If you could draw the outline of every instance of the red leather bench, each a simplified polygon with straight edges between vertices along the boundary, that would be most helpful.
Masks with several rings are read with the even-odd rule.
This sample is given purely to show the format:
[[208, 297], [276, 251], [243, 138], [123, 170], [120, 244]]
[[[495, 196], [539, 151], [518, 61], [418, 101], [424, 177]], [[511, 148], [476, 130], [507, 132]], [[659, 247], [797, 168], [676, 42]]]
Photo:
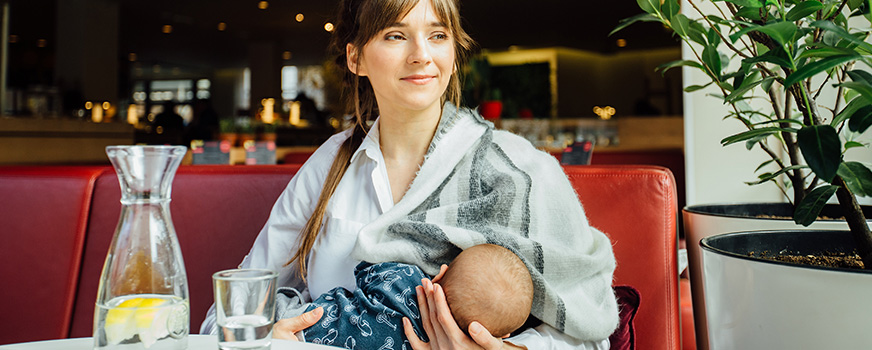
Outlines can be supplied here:
[[[0, 286], [1, 301], [19, 308], [17, 313], [0, 312], [0, 330], [28, 330], [11, 336], [0, 333], [0, 343], [91, 335], [94, 303], [100, 271], [120, 212], [119, 186], [112, 168], [62, 168], [45, 166], [21, 170], [0, 166], [0, 228], [4, 241], [18, 241], [15, 245], [0, 245], [0, 276], [20, 275], [17, 283]], [[566, 166], [566, 171], [580, 197], [592, 225], [607, 233], [613, 242], [618, 265], [614, 284], [632, 285], [641, 293], [641, 305], [635, 319], [637, 350], [681, 349], [677, 267], [676, 217], [677, 213], [674, 177], [666, 168], [647, 166]], [[298, 168], [294, 165], [274, 166], [182, 166], [175, 178], [170, 209], [185, 260], [191, 295], [191, 327], [195, 333], [212, 299], [210, 274], [222, 269], [235, 267], [246, 253], [266, 219], [274, 202]], [[36, 274], [40, 278], [19, 278]]]
[[68, 335], [86, 232], [92, 194], [96, 177], [106, 168], [100, 167], [29, 167], [0, 167], [0, 262], [0, 340], [0, 344], [43, 339], [64, 338]]

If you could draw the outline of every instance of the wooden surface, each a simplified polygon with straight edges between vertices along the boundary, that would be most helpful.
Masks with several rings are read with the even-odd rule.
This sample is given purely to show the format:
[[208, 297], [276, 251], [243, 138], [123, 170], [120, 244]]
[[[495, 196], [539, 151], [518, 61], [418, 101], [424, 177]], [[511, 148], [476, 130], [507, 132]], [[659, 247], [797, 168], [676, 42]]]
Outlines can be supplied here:
[[127, 124], [117, 123], [98, 123], [69, 119], [8, 118], [0, 117], [0, 165], [27, 164], [84, 164], [109, 163], [104, 147], [111, 145], [129, 145], [133, 143], [133, 127]]

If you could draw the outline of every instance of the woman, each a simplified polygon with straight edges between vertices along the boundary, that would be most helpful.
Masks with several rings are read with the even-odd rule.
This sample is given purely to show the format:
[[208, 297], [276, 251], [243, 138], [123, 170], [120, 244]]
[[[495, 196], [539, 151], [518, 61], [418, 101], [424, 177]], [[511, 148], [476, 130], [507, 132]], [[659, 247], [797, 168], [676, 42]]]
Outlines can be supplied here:
[[[460, 26], [458, 6], [455, 0], [342, 0], [332, 45], [339, 52], [337, 62], [344, 70], [350, 97], [350, 112], [359, 119], [355, 127], [332, 137], [314, 153], [294, 177], [273, 208], [270, 218], [241, 266], [279, 270], [279, 284], [303, 290], [306, 300], [339, 286], [354, 290], [354, 267], [363, 260], [372, 263], [394, 261], [417, 265], [435, 278], [417, 289], [417, 302], [429, 343], [421, 342], [406, 322], [406, 336], [413, 349], [484, 348], [557, 348], [608, 349], [608, 337], [617, 325], [617, 305], [610, 288], [615, 262], [607, 237], [589, 226], [574, 191], [556, 161], [521, 138], [495, 129], [472, 110], [456, 107], [461, 92], [458, 77], [473, 42]], [[530, 270], [535, 289], [531, 318], [542, 323], [506, 340], [494, 338], [479, 323], [471, 323], [468, 336], [455, 324], [438, 281], [444, 266], [462, 250], [481, 243], [499, 244], [515, 252]], [[286, 338], [318, 321], [324, 311], [317, 309], [297, 317], [279, 321], [274, 328], [274, 337]], [[200, 331], [214, 333], [214, 314], [212, 310]]]

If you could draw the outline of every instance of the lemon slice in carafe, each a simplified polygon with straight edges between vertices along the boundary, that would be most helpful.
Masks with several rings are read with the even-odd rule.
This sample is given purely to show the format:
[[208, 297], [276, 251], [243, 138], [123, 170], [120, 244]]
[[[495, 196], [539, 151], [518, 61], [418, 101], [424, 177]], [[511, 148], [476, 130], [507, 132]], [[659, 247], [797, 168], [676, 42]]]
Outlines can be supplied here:
[[144, 297], [135, 297], [124, 300], [107, 311], [105, 326], [106, 337], [109, 344], [117, 344], [138, 335], [140, 340], [147, 349], [158, 340], [168, 335], [167, 320], [171, 309], [165, 306], [172, 306], [171, 299]]

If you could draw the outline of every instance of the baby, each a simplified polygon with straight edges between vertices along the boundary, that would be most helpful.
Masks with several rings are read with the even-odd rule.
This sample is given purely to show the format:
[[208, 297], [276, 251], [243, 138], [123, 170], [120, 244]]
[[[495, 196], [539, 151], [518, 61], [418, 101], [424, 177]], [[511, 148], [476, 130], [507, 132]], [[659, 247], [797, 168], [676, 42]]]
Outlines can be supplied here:
[[[428, 277], [416, 266], [391, 262], [376, 264], [360, 263], [355, 271], [358, 290], [351, 292], [342, 288], [336, 288], [322, 295], [311, 303], [302, 304], [298, 291], [288, 288], [279, 288], [276, 319], [289, 318], [319, 307], [324, 307], [324, 314], [318, 323], [302, 332], [301, 339], [308, 342], [351, 348], [377, 349], [407, 342], [403, 333], [402, 318], [407, 316], [420, 337], [426, 340], [416, 300], [415, 287], [421, 285], [421, 280]], [[453, 260], [444, 276], [438, 282], [444, 289], [449, 307], [459, 326], [466, 333], [471, 322], [478, 321], [496, 337], [505, 337], [523, 325], [530, 312], [533, 295], [533, 285], [529, 272], [523, 262], [511, 250], [495, 245], [483, 244], [467, 248]]]

